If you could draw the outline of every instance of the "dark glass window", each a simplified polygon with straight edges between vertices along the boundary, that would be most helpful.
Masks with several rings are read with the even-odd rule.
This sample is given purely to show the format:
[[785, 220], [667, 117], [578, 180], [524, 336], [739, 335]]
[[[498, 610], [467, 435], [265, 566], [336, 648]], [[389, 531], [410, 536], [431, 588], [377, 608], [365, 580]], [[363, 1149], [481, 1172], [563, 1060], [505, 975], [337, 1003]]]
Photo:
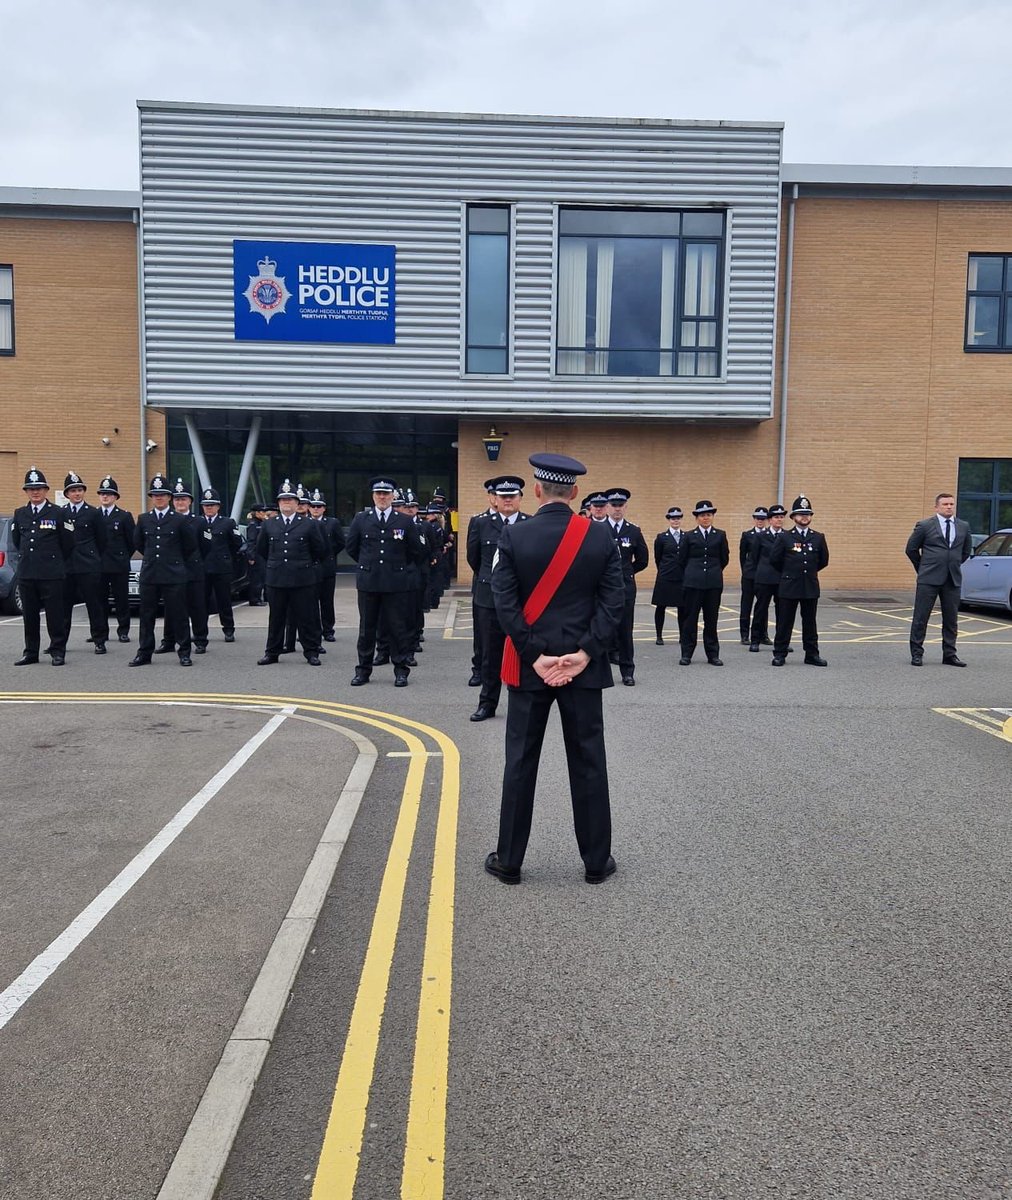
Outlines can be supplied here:
[[965, 351], [1005, 352], [1012, 351], [1012, 255], [992, 255], [970, 254], [968, 262]]
[[465, 335], [466, 339], [465, 368], [466, 373], [505, 374], [509, 371], [510, 247], [510, 209], [506, 206], [469, 206], [467, 211]]
[[0, 264], [0, 354], [7, 355], [14, 355], [14, 305], [13, 282], [13, 266]]
[[722, 212], [685, 212], [670, 210], [622, 210], [561, 208], [559, 215], [559, 247], [556, 373], [564, 375], [715, 377], [720, 374], [723, 263], [725, 219]]
[[986, 534], [996, 529], [1012, 527], [1012, 459], [961, 459], [959, 464], [957, 514], [969, 523], [973, 533]]

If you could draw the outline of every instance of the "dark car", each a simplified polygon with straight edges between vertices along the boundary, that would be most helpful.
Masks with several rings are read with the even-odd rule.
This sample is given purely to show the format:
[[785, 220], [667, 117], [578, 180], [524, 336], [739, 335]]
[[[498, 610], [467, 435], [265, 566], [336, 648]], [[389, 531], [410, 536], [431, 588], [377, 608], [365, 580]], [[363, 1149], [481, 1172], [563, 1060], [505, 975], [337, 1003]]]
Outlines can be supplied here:
[[0, 610], [8, 614], [21, 615], [20, 593], [17, 583], [17, 552], [12, 543], [11, 536], [12, 519], [8, 517], [0, 517]]
[[[248, 564], [244, 553], [233, 556], [233, 575], [230, 587], [230, 592], [233, 598], [245, 597], [248, 585]], [[141, 555], [134, 555], [131, 561], [129, 579], [129, 597], [131, 608], [135, 610], [139, 608], [139, 577], [142, 560]], [[245, 542], [246, 525], [238, 525], [238, 531], [241, 537]]]

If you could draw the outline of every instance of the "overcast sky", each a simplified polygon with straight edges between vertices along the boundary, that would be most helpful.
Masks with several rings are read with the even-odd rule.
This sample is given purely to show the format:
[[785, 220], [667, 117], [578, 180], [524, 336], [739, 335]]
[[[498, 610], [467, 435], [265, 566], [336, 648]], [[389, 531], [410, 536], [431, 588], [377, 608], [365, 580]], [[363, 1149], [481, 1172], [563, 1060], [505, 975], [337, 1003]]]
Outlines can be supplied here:
[[0, 36], [5, 77], [0, 106], [0, 186], [137, 189], [137, 99], [323, 107], [784, 121], [787, 161], [1012, 167], [1009, 82], [1012, 65], [1012, 4], [1007, 0], [722, 0], [242, 0], [54, 0], [47, 4], [0, 0]]

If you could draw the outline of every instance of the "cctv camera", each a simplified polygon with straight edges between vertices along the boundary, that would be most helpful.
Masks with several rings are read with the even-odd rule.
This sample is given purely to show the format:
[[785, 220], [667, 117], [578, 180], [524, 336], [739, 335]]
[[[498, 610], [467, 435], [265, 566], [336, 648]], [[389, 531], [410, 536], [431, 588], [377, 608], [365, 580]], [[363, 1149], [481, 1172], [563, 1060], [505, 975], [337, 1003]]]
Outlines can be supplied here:
[[107, 447], [111, 445], [111, 438], [107, 437], [102, 437], [101, 440], [102, 444]]
[[153, 451], [157, 448], [157, 443], [149, 438], [146, 443], [145, 449], [147, 453], [151, 453]]

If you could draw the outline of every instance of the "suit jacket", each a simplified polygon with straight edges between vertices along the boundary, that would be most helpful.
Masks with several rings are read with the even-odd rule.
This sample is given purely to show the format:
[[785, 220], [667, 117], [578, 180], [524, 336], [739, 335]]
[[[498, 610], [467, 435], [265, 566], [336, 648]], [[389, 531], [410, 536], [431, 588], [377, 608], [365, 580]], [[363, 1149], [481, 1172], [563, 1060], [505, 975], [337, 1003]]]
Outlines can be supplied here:
[[66, 563], [72, 552], [74, 544], [73, 532], [65, 528], [65, 510], [47, 500], [36, 516], [30, 503], [17, 509], [13, 517], [11, 534], [13, 543], [19, 555], [17, 571], [19, 578], [27, 580], [63, 580], [66, 575]]
[[820, 586], [818, 574], [829, 563], [829, 554], [825, 536], [819, 531], [809, 528], [806, 537], [798, 526], [789, 531], [782, 530], [770, 553], [770, 565], [780, 571], [779, 596], [789, 599], [811, 599], [820, 596]]
[[168, 509], [160, 520], [152, 510], [138, 516], [135, 531], [135, 549], [144, 556], [139, 578], [140, 585], [185, 585], [188, 578], [187, 563], [198, 548], [191, 517]]
[[[478, 516], [473, 522], [469, 523], [467, 553], [469, 564], [476, 563], [472, 568], [475, 572], [472, 601], [477, 607], [495, 608], [491, 582], [495, 555], [498, 549], [502, 532], [507, 526], [507, 519], [499, 513], [486, 513]], [[517, 513], [514, 524], [528, 520], [528, 514]]]
[[783, 531], [770, 528], [753, 540], [749, 553], [749, 565], [752, 572], [751, 577], [756, 585], [778, 587], [780, 580], [780, 571], [771, 564], [771, 556], [776, 540], [783, 535]]
[[112, 508], [108, 517], [99, 507], [98, 512], [105, 525], [106, 535], [106, 544], [102, 555], [101, 566], [103, 573], [122, 574], [129, 573], [131, 558], [134, 551], [135, 523], [132, 513], [117, 506]]
[[530, 627], [523, 617], [523, 606], [542, 577], [562, 539], [572, 514], [568, 504], [557, 502], [545, 504], [529, 519], [502, 530], [491, 582], [497, 616], [504, 632], [512, 639], [521, 659], [521, 690], [540, 690], [546, 687], [531, 665], [542, 653], [558, 655], [584, 649], [592, 661], [567, 687], [600, 689], [613, 684], [607, 649], [621, 621], [625, 600], [621, 560], [610, 528], [592, 522], [572, 565], [540, 618]]
[[102, 570], [102, 559], [107, 540], [106, 523], [100, 512], [88, 503], [83, 502], [76, 514], [69, 505], [65, 514], [65, 527], [73, 532], [74, 546], [67, 564], [67, 575], [88, 574], [99, 574]]
[[729, 547], [725, 531], [711, 526], [705, 538], [698, 527], [684, 534], [679, 549], [678, 556], [684, 572], [683, 587], [701, 590], [723, 589], [723, 570], [729, 563]]
[[636, 594], [635, 575], [644, 569], [649, 565], [649, 553], [641, 529], [633, 523], [623, 520], [617, 529], [613, 529], [610, 520], [604, 523], [607, 530], [612, 536], [620, 553], [626, 600], [634, 598]]
[[357, 565], [356, 584], [359, 591], [389, 593], [417, 590], [418, 577], [411, 567], [429, 553], [419, 536], [417, 527], [411, 519], [390, 509], [384, 523], [380, 522], [372, 506], [354, 516], [349, 530], [345, 548]]
[[754, 580], [754, 567], [751, 562], [751, 550], [761, 539], [765, 531], [754, 527], [741, 533], [739, 547], [739, 560], [742, 578]]
[[204, 572], [208, 575], [227, 575], [231, 577], [234, 573], [233, 557], [241, 551], [242, 540], [233, 519], [218, 514], [209, 525], [206, 516], [197, 516], [198, 529], [203, 551]]
[[288, 525], [281, 516], [266, 521], [259, 532], [257, 544], [257, 555], [266, 559], [266, 583], [267, 587], [290, 588], [316, 586], [318, 565], [326, 555], [325, 537], [319, 523], [308, 517], [294, 516]]
[[918, 583], [936, 586], [952, 585], [960, 588], [962, 579], [961, 565], [971, 556], [972, 540], [968, 522], [953, 517], [953, 540], [951, 545], [947, 544], [937, 517], [933, 515], [916, 523], [904, 550], [916, 570]]

